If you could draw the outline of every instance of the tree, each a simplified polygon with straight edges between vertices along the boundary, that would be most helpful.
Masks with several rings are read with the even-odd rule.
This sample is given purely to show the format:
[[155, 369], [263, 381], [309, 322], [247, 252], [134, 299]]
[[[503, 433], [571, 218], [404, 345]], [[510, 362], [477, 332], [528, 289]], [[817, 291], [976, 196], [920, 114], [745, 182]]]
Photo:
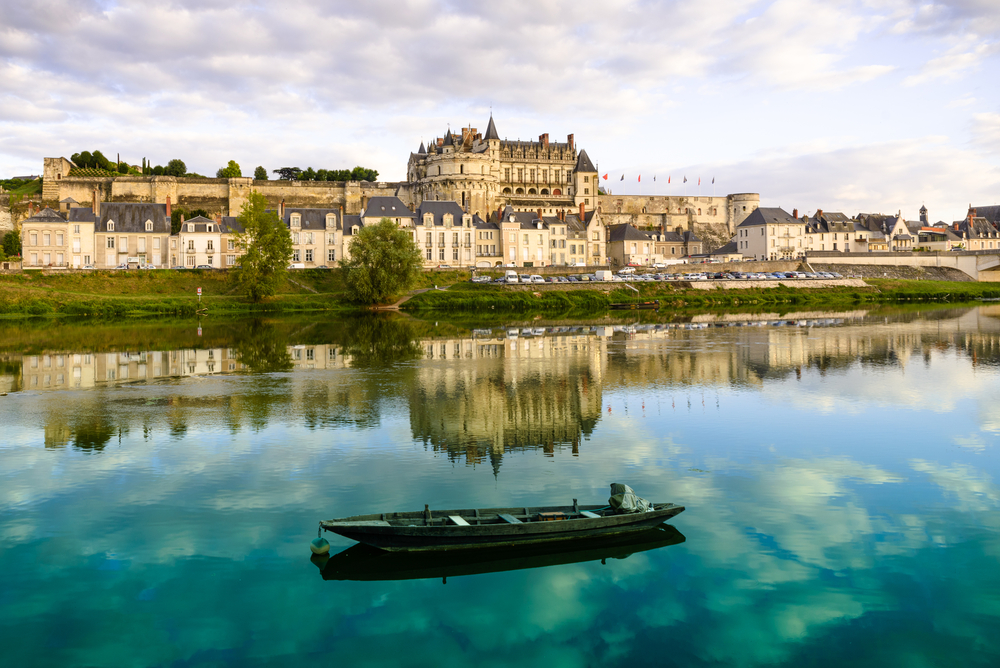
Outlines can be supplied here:
[[76, 164], [82, 168], [87, 168], [91, 166], [92, 161], [92, 157], [89, 151], [84, 151], [76, 155], [77, 159], [72, 161]]
[[91, 166], [100, 169], [108, 171], [112, 171], [111, 163], [99, 150], [92, 153], [92, 162]]
[[117, 171], [121, 174], [127, 174], [129, 173], [129, 169], [128, 165], [124, 162], [120, 163], [119, 163]]
[[351, 172], [351, 180], [360, 181], [367, 181], [372, 182], [377, 181], [378, 171], [372, 169], [356, 166]]
[[227, 165], [228, 166], [219, 169], [216, 174], [217, 178], [235, 178], [242, 177], [242, 172], [240, 167], [234, 160], [230, 160]]
[[362, 228], [350, 244], [350, 259], [342, 264], [345, 270], [348, 295], [352, 301], [371, 304], [383, 303], [410, 288], [418, 276], [423, 264], [420, 252], [407, 231], [401, 229], [388, 218], [383, 218], [378, 224]]
[[284, 167], [279, 169], [273, 170], [274, 173], [279, 174], [279, 180], [297, 180], [301, 169], [297, 167]]
[[164, 167], [161, 165], [157, 165], [151, 170], [151, 174], [155, 176], [159, 176], [164, 174]]
[[266, 198], [257, 191], [252, 191], [241, 209], [238, 219], [245, 231], [237, 236], [236, 242], [244, 254], [238, 258], [238, 264], [231, 274], [233, 282], [250, 301], [257, 303], [274, 294], [284, 277], [292, 254], [292, 243], [290, 233], [274, 211], [268, 211]]
[[312, 167], [308, 167], [305, 171], [300, 172], [298, 176], [299, 180], [307, 181], [311, 181], [315, 179], [316, 174]]
[[182, 177], [188, 172], [185, 163], [179, 159], [174, 159], [169, 161], [166, 167], [164, 168], [163, 173], [168, 176]]
[[258, 166], [254, 172], [254, 180], [268, 180], [268, 173], [266, 169], [262, 166]]
[[328, 171], [324, 169], [316, 170], [314, 178], [315, 181], [327, 181]]
[[17, 228], [8, 232], [3, 238], [2, 244], [3, 252], [7, 257], [19, 257], [21, 254], [21, 240]]

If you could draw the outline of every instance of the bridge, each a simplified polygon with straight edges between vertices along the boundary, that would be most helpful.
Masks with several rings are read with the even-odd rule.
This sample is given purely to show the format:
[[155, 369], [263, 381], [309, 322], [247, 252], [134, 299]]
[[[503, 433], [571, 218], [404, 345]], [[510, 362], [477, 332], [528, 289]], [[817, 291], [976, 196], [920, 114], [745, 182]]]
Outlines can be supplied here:
[[807, 253], [806, 262], [820, 264], [937, 267], [948, 267], [957, 269], [968, 275], [978, 282], [1000, 282], [1000, 249], [997, 250], [914, 252], [889, 252], [845, 253], [833, 251], [812, 251]]

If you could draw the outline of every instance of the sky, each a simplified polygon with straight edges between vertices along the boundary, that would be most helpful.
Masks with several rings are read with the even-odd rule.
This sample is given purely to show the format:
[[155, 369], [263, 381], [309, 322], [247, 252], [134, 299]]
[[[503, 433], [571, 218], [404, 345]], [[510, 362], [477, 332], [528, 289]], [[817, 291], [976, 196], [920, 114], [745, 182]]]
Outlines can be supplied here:
[[470, 124], [484, 133], [491, 110], [501, 138], [560, 140], [572, 133], [608, 180], [612, 193], [694, 195], [758, 192], [763, 206], [832, 211], [897, 213], [915, 219], [924, 204], [932, 221], [961, 219], [970, 205], [1000, 204], [1000, 3], [995, 0], [666, 0], [575, 0], [467, 2], [440, 0], [367, 0], [363, 2], [223, 2], [216, 0], [117, 2], [90, 0], [0, 0], [0, 178], [42, 172], [42, 158], [97, 149], [137, 165], [144, 156], [155, 165], [180, 157], [191, 171], [211, 176], [233, 158], [248, 176], [255, 167], [375, 168], [383, 180], [404, 180], [408, 155], [423, 142]]

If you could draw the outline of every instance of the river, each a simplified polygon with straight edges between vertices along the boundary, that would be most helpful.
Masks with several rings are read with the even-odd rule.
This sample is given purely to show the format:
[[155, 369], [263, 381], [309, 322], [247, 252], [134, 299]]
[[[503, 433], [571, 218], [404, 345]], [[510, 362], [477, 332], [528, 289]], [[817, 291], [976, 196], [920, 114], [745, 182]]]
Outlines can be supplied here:
[[[137, 323], [0, 322], [0, 647], [11, 666], [274, 666], [317, 662], [341, 665], [701, 666], [996, 665], [1000, 660], [1000, 497], [997, 440], [1000, 429], [1000, 306], [974, 308], [828, 313], [702, 315], [679, 322], [630, 321], [450, 324], [401, 317]], [[439, 508], [606, 503], [611, 482], [628, 483], [642, 497], [686, 506], [669, 524], [680, 534], [663, 546], [572, 563], [422, 579], [340, 580], [309, 558], [318, 520], [364, 513]], [[328, 533], [335, 554], [353, 543]]]

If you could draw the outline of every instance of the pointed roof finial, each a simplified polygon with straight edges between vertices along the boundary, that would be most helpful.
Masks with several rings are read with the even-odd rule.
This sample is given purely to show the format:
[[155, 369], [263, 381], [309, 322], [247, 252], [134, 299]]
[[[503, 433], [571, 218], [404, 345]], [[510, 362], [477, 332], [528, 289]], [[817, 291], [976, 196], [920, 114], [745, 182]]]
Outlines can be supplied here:
[[499, 140], [499, 138], [493, 118], [491, 113], [489, 121], [487, 130], [484, 138], [487, 140]]

